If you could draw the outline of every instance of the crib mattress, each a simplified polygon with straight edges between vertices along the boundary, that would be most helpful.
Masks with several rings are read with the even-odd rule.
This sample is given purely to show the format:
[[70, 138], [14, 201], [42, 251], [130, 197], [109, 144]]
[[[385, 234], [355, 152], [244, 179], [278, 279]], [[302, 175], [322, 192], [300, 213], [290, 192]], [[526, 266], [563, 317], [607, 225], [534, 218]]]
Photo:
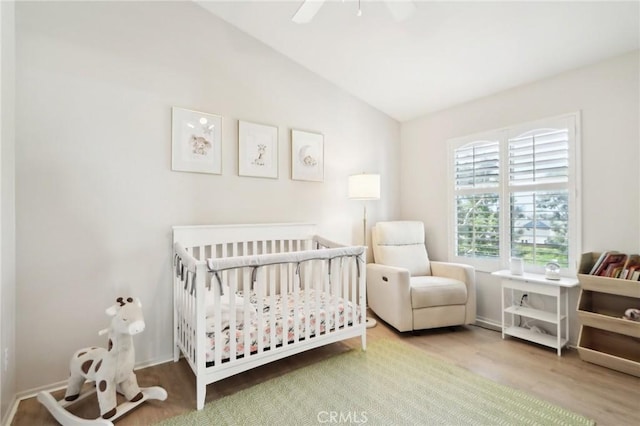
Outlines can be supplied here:
[[[338, 309], [337, 327], [341, 327], [347, 324], [352, 324], [354, 314], [353, 303], [337, 296], [321, 292], [316, 300], [315, 290], [299, 291], [298, 296], [299, 307], [296, 312], [293, 294], [279, 295], [272, 300], [268, 297], [263, 298], [263, 323], [259, 325], [257, 315], [248, 323], [237, 325], [234, 331], [226, 327], [222, 332], [222, 351], [221, 360], [228, 360], [230, 356], [230, 343], [232, 338], [236, 340], [236, 356], [244, 355], [245, 339], [245, 333], [249, 333], [250, 353], [258, 350], [259, 329], [262, 328], [263, 334], [263, 346], [266, 351], [273, 345], [277, 346], [282, 344], [286, 338], [288, 342], [293, 342], [295, 338], [295, 317], [298, 316], [299, 340], [306, 335], [307, 322], [304, 301], [308, 297], [310, 336], [314, 335], [316, 331], [316, 324], [319, 320], [319, 334], [335, 329], [336, 325], [335, 309]], [[215, 332], [207, 332], [207, 342], [206, 363], [212, 363], [215, 358]], [[258, 296], [253, 292], [250, 297], [250, 301], [253, 306], [258, 307]], [[275, 342], [271, 342], [271, 328], [275, 326]], [[360, 309], [356, 304], [355, 311], [356, 319], [360, 320]], [[275, 323], [271, 325], [271, 313], [273, 309]], [[284, 304], [283, 298], [287, 298]]]

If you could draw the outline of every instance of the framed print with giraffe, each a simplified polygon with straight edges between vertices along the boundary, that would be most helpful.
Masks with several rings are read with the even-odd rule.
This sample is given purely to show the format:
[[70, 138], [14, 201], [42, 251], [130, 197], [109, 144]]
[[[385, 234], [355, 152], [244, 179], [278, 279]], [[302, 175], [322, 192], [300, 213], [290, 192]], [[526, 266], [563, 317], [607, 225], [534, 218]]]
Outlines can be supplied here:
[[278, 179], [278, 127], [249, 122], [240, 120], [238, 129], [239, 149], [239, 165], [238, 172], [239, 176], [271, 178]]

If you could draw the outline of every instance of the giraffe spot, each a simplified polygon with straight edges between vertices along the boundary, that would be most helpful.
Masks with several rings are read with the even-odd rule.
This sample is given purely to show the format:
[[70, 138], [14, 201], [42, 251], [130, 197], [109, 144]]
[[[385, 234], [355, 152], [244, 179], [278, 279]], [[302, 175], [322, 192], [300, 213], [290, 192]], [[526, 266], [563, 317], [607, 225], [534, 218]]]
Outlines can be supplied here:
[[66, 396], [65, 399], [67, 401], [72, 401], [76, 400], [79, 396], [79, 394], [75, 394], [75, 395]]
[[81, 369], [85, 374], [88, 374], [88, 372], [93, 362], [93, 360], [87, 360], [82, 364]]
[[88, 352], [84, 351], [79, 353], [78, 354], [77, 356], [78, 358], [86, 354]]
[[112, 417], [116, 414], [116, 407], [113, 408], [113, 409], [109, 411], [102, 415], [102, 416], [104, 419], [108, 419]]
[[96, 371], [97, 373], [100, 368], [102, 363], [102, 360], [99, 360], [96, 364], [94, 372], [95, 370], [95, 373]]
[[101, 392], [104, 392], [107, 388], [107, 382], [104, 380], [100, 381], [100, 382], [98, 387]]
[[108, 351], [111, 351], [113, 347], [113, 343], [111, 339], [109, 339], [108, 344]]
[[143, 396], [142, 392], [139, 392], [139, 393], [129, 401], [134, 402], [136, 402], [143, 398]]

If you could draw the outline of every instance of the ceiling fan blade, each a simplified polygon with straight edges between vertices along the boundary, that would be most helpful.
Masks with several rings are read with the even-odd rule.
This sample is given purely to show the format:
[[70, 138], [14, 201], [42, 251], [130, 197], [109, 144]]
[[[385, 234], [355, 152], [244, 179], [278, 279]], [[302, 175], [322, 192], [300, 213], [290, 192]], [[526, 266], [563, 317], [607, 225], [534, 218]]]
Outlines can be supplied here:
[[402, 21], [407, 19], [415, 12], [416, 8], [414, 2], [410, 0], [402, 1], [395, 0], [393, 1], [387, 0], [385, 2], [389, 10], [393, 16], [396, 21]]
[[323, 4], [325, 0], [304, 0], [292, 18], [292, 21], [296, 23], [307, 23], [311, 21]]

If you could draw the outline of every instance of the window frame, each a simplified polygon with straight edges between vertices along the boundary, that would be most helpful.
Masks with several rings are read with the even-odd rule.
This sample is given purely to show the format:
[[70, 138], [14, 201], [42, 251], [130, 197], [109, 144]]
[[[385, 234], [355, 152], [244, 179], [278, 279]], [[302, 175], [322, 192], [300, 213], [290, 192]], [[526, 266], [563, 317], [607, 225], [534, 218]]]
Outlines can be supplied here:
[[[581, 130], [580, 111], [572, 113], [550, 117], [447, 140], [448, 189], [447, 194], [448, 216], [448, 253], [449, 261], [470, 264], [479, 271], [490, 272], [500, 269], [508, 269], [511, 249], [510, 220], [510, 194], [534, 189], [540, 191], [550, 188], [556, 189], [560, 186], [565, 186], [568, 190], [568, 205], [570, 217], [568, 224], [568, 267], [560, 269], [563, 276], [576, 276], [582, 243], [581, 232], [581, 161], [580, 151], [581, 143]], [[537, 184], [509, 186], [509, 139], [518, 137], [528, 132], [543, 128], [568, 128], [569, 175], [566, 184]], [[497, 193], [499, 198], [499, 258], [477, 258], [457, 255], [457, 209], [456, 196], [462, 194]], [[499, 187], [482, 187], [456, 190], [456, 174], [455, 155], [457, 149], [469, 144], [489, 140], [497, 140], [499, 144]], [[544, 266], [525, 263], [525, 272], [544, 273]]]

